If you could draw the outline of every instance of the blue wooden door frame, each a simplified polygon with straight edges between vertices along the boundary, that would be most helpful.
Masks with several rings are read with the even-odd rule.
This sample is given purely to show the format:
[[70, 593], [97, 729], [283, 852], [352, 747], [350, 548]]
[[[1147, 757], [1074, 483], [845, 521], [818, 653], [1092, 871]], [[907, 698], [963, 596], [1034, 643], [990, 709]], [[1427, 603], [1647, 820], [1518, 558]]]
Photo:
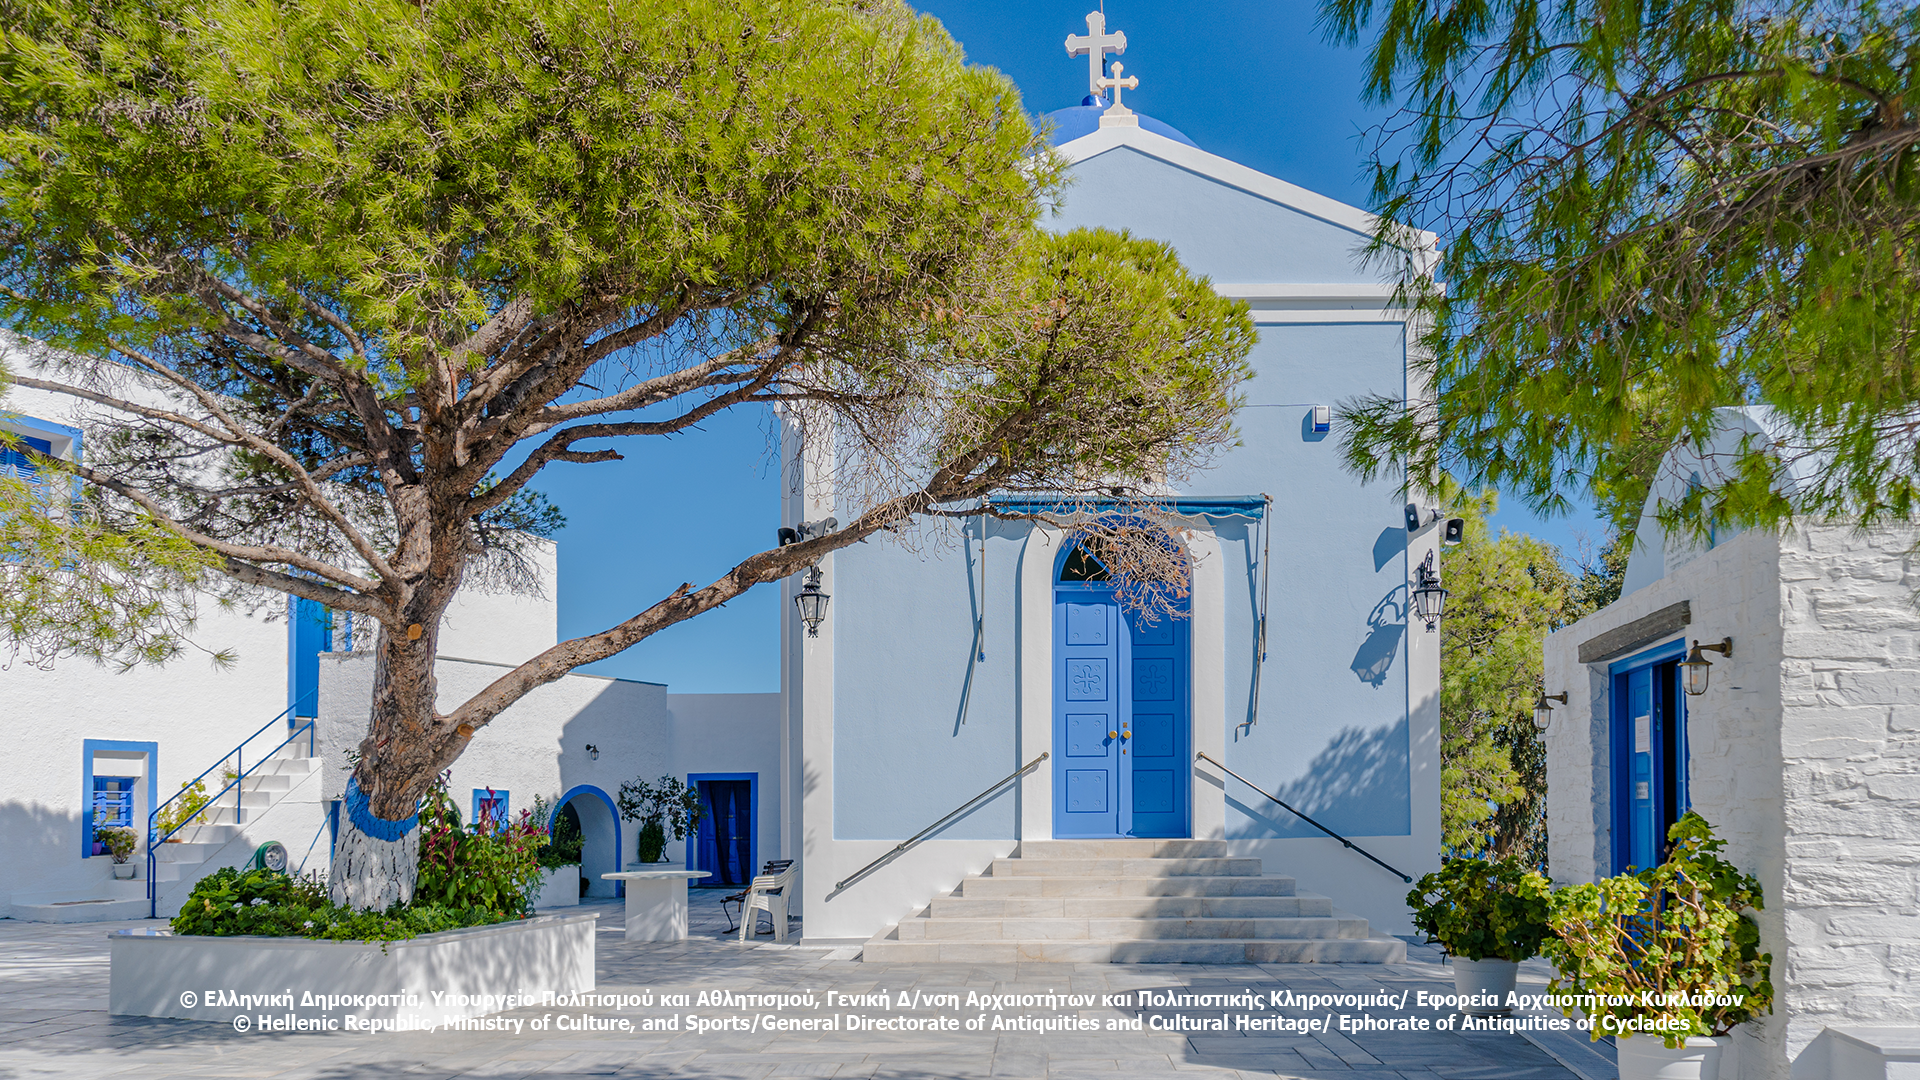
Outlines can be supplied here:
[[1191, 643], [1189, 619], [1164, 616], [1149, 626], [1120, 607], [1110, 583], [1058, 580], [1069, 551], [1063, 551], [1055, 561], [1052, 628], [1053, 659], [1053, 836], [1057, 838], [1184, 837], [1191, 836], [1190, 703]]

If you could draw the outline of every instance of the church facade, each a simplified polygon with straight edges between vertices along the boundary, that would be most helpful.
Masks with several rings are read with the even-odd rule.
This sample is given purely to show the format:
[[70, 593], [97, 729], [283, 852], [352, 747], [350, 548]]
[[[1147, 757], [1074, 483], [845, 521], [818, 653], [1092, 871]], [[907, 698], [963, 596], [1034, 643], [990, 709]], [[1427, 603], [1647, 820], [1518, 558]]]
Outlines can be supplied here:
[[[1434, 526], [1409, 523], [1395, 483], [1363, 484], [1340, 465], [1334, 406], [1361, 393], [1410, 393], [1408, 317], [1358, 251], [1368, 240], [1368, 214], [1202, 150], [1176, 130], [1099, 96], [1048, 117], [1073, 178], [1052, 228], [1105, 227], [1172, 244], [1187, 266], [1251, 308], [1259, 333], [1235, 445], [1160, 504], [1190, 550], [1193, 572], [1188, 617], [1144, 626], [1081, 574], [1058, 526], [985, 514], [934, 527], [944, 541], [915, 547], [877, 541], [835, 552], [820, 563], [819, 588], [832, 599], [813, 637], [786, 605], [782, 675], [791, 846], [804, 854], [803, 904], [808, 939], [868, 939], [1035, 842], [1147, 839], [1216, 842], [1206, 852], [1256, 859], [1369, 921], [1374, 935], [1411, 932], [1403, 879], [1437, 867], [1439, 847], [1439, 637], [1409, 610], [1423, 562], [1438, 552]], [[784, 526], [848, 515], [789, 430]], [[1366, 858], [1302, 819], [1302, 814], [1365, 850]], [[1108, 76], [1094, 67], [1094, 89], [1135, 84]]]

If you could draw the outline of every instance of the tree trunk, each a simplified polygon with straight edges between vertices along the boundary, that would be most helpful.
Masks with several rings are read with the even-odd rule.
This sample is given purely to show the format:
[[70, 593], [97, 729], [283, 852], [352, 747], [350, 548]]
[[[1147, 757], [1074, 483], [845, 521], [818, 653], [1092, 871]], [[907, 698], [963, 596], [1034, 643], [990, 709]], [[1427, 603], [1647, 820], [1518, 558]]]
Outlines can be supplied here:
[[[362, 910], [384, 910], [397, 903], [411, 903], [417, 878], [417, 864], [420, 835], [417, 818], [402, 822], [373, 821], [375, 836], [354, 819], [365, 816], [352, 813], [358, 789], [353, 786], [341, 816], [338, 838], [331, 863], [329, 887], [333, 903]], [[382, 838], [398, 834], [396, 840]]]
[[368, 732], [359, 747], [359, 759], [350, 778], [329, 876], [329, 890], [334, 903], [375, 911], [412, 900], [417, 879], [419, 842], [418, 807], [441, 773], [457, 757], [471, 735], [449, 727], [435, 711], [436, 682], [433, 667], [439, 618], [431, 617], [417, 637], [380, 631], [376, 645], [376, 666]]

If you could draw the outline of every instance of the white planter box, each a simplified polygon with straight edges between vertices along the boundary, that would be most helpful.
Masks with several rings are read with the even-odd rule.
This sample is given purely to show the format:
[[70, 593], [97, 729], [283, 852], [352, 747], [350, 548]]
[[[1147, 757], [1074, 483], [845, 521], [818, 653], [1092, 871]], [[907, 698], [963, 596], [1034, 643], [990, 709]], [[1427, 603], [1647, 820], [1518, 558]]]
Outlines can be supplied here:
[[541, 909], [572, 906], [579, 906], [579, 891], [580, 869], [578, 863], [557, 868], [541, 870], [541, 877], [534, 899], [534, 906]]
[[1719, 1080], [1722, 1050], [1728, 1039], [1689, 1035], [1683, 1048], [1668, 1049], [1661, 1035], [1641, 1032], [1630, 1037], [1615, 1037], [1615, 1048], [1619, 1080]]
[[1460, 1012], [1476, 1016], [1492, 1016], [1505, 1015], [1511, 1012], [1511, 1006], [1506, 1004], [1508, 996], [1516, 987], [1518, 962], [1490, 959], [1476, 961], [1455, 956], [1451, 960], [1457, 994], [1475, 999], [1478, 1004], [1460, 1006]]
[[[162, 931], [120, 931], [110, 934], [110, 1014], [231, 1022], [247, 1016], [253, 1030], [356, 1030], [355, 1021], [381, 1020], [403, 1029], [486, 1015], [538, 1001], [517, 1002], [501, 995], [590, 992], [595, 988], [594, 935], [597, 912], [546, 915], [492, 926], [453, 930], [385, 944], [293, 938], [178, 936]], [[329, 1007], [307, 995], [371, 997], [363, 1001]], [[333, 1026], [276, 1026], [291, 1021]]]

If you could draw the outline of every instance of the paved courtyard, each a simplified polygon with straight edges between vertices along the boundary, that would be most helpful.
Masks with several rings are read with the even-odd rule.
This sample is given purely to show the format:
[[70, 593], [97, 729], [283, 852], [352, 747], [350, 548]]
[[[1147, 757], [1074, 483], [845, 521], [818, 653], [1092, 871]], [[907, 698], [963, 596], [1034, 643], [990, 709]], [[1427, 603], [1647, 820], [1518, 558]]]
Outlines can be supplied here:
[[[0, 1080], [66, 1077], [260, 1077], [340, 1080], [485, 1078], [698, 1077], [755, 1080], [765, 1077], [999, 1078], [1284, 1076], [1318, 1080], [1612, 1080], [1611, 1050], [1570, 1036], [1450, 1031], [1256, 1034], [1170, 1031], [742, 1032], [416, 1032], [393, 1034], [241, 1034], [222, 1024], [108, 1016], [106, 931], [142, 923], [51, 925], [0, 920]], [[624, 942], [620, 905], [597, 901], [599, 993], [873, 994], [889, 994], [1094, 995], [1094, 1007], [1009, 1009], [993, 1016], [1094, 1020], [1221, 1016], [1220, 1007], [1101, 1007], [1100, 995], [1277, 993], [1314, 994], [1449, 993], [1452, 982], [1437, 950], [1416, 945], [1403, 965], [893, 965], [860, 963], [857, 948], [775, 945], [765, 934], [748, 946], [724, 935], [717, 891], [694, 891], [692, 940], [652, 946]], [[723, 1019], [767, 1011], [721, 1007], [654, 1008], [623, 1011], [559, 1010], [579, 1015], [634, 1018], [692, 1014]], [[979, 1009], [828, 1008], [784, 1010], [794, 1018], [849, 1012], [878, 1017], [977, 1016]], [[1522, 968], [1521, 989], [1542, 989], [1548, 973], [1537, 961]], [[1384, 1017], [1443, 1014], [1389, 1009], [1345, 1010]], [[1282, 1009], [1262, 1015], [1303, 1017], [1341, 1010]], [[534, 1008], [500, 1014], [531, 1019], [556, 1010]]]

